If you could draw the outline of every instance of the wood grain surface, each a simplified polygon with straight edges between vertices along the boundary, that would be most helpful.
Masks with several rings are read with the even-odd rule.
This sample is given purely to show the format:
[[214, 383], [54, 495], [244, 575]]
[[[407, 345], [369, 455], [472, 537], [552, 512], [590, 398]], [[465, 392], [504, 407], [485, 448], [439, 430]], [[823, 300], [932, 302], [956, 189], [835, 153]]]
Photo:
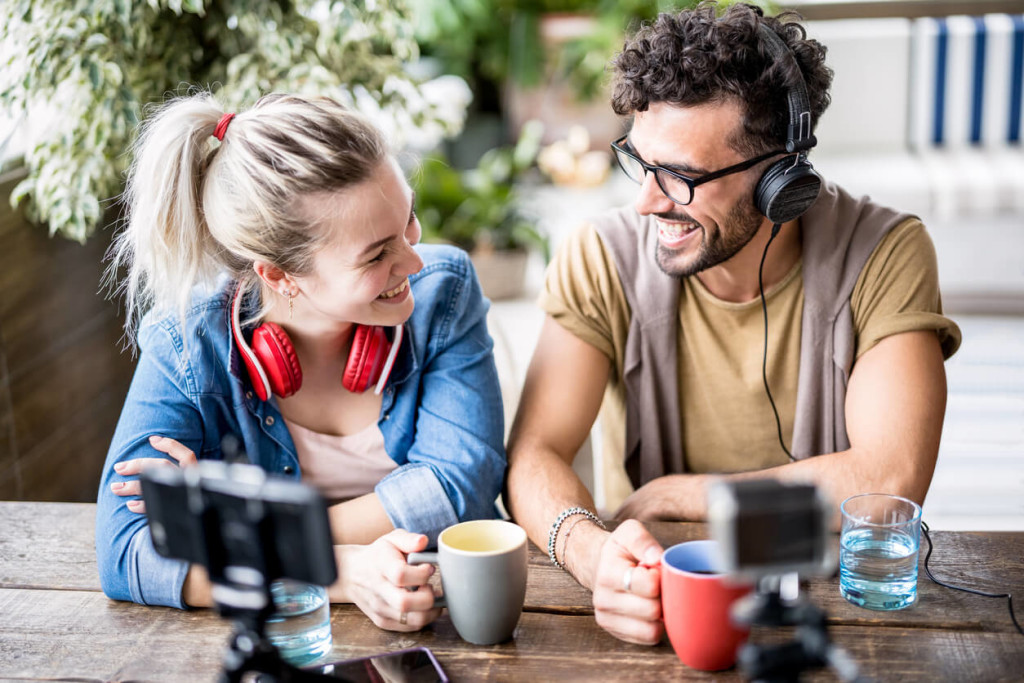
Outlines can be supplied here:
[[102, 467], [135, 366], [130, 353], [121, 353], [122, 322], [116, 305], [100, 290], [104, 256], [110, 244], [112, 229], [100, 229], [84, 244], [49, 235], [46, 226], [30, 225], [20, 211], [12, 209], [6, 199], [24, 172], [0, 176], [0, 364], [0, 498], [8, 500], [54, 501], [94, 501]]
[[[0, 680], [215, 680], [231, 626], [210, 610], [186, 611], [111, 601], [100, 592], [94, 551], [94, 505], [0, 502]], [[512, 641], [493, 646], [473, 646], [460, 640], [446, 613], [421, 633], [403, 634], [379, 630], [354, 605], [332, 605], [333, 648], [328, 656], [332, 661], [422, 645], [431, 648], [453, 681], [500, 680], [738, 680], [737, 671], [709, 674], [689, 669], [680, 663], [666, 641], [655, 647], [634, 646], [617, 640], [596, 626], [589, 594], [565, 573], [551, 566], [540, 549], [531, 546], [529, 579], [525, 610]], [[828, 612], [831, 637], [854, 657], [864, 674], [875, 680], [983, 681], [1020, 680], [1024, 669], [1024, 638], [1012, 629], [1005, 602], [951, 591], [921, 578], [919, 604], [900, 612], [874, 612], [853, 607], [839, 596], [836, 577], [807, 581], [805, 596]], [[949, 581], [966, 583], [983, 590], [1010, 590], [1024, 596], [1024, 533], [936, 532], [932, 570]], [[661, 523], [649, 525], [663, 544], [707, 537], [705, 525]], [[752, 643], [779, 644], [793, 637], [792, 629], [757, 628], [752, 632]], [[817, 672], [808, 680], [835, 680], [831, 673]]]

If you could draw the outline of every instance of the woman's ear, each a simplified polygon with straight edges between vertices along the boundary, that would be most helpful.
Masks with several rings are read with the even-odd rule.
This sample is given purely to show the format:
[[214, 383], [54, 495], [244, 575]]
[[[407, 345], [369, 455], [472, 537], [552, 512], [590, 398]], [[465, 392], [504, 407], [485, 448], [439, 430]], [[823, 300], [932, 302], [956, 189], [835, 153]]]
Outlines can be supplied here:
[[286, 296], [286, 292], [292, 292], [298, 289], [297, 285], [291, 277], [278, 267], [266, 262], [257, 260], [253, 264], [254, 271], [258, 276], [268, 287], [281, 294]]

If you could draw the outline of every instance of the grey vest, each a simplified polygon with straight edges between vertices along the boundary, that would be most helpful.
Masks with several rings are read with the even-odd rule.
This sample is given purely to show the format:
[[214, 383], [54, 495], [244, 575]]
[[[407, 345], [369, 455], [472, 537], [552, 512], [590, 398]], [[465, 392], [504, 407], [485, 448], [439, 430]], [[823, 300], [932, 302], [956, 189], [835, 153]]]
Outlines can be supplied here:
[[[854, 358], [855, 334], [849, 300], [858, 277], [878, 243], [894, 227], [910, 216], [871, 203], [867, 197], [856, 199], [834, 184], [825, 183], [817, 202], [802, 216], [804, 298], [797, 397], [792, 452], [797, 459], [849, 449], [844, 413], [847, 382]], [[593, 221], [616, 266], [631, 313], [622, 372], [626, 395], [625, 469], [635, 487], [664, 475], [685, 472], [677, 382], [678, 374], [677, 342], [680, 281], [664, 274], [653, 259], [657, 246], [657, 230], [653, 218], [640, 216], [629, 206]]]

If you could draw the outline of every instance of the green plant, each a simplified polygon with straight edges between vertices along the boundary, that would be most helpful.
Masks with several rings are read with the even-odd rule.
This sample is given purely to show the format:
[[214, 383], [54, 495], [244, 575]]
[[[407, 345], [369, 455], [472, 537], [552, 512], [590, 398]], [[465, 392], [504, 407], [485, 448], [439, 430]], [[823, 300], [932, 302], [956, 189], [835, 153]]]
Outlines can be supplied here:
[[496, 0], [416, 0], [411, 9], [416, 39], [425, 53], [437, 58], [442, 64], [445, 71], [469, 79], [479, 76], [495, 80], [502, 79], [506, 71], [507, 25], [496, 11]]
[[453, 169], [442, 156], [432, 155], [424, 159], [414, 179], [416, 194], [416, 208], [426, 241], [451, 243], [467, 250], [499, 250], [536, 248], [549, 260], [548, 239], [536, 229], [535, 224], [521, 209], [516, 183], [532, 166], [539, 151], [542, 128], [536, 121], [526, 125], [516, 145], [494, 148], [484, 154], [475, 168], [466, 170]]
[[262, 94], [272, 90], [331, 95], [370, 114], [384, 127], [421, 126], [450, 135], [460, 128], [464, 113], [452, 115], [450, 102], [429, 102], [404, 68], [419, 55], [405, 0], [376, 1], [260, 0], [3, 0], [0, 4], [0, 107], [30, 120], [51, 117], [45, 130], [34, 130], [25, 157], [29, 176], [12, 191], [12, 205], [25, 200], [28, 217], [67, 237], [83, 241], [100, 225], [105, 204], [120, 192], [123, 172], [130, 160], [126, 153], [146, 106], [190, 85], [212, 88], [228, 108], [249, 106]]
[[[530, 88], [549, 80], [568, 82], [580, 100], [588, 100], [602, 94], [609, 61], [622, 47], [626, 33], [641, 22], [651, 21], [660, 13], [695, 6], [699, 0], [419, 0], [415, 6], [416, 33], [425, 50], [441, 59], [448, 71], [469, 77], [476, 74], [501, 82], [508, 80], [520, 87]], [[557, 45], [544, 45], [540, 27], [543, 16], [552, 14], [580, 14], [594, 17], [593, 29], [587, 34], [566, 40]], [[768, 9], [772, 6], [770, 0], [744, 0]], [[720, 5], [725, 6], [736, 0], [719, 0]]]

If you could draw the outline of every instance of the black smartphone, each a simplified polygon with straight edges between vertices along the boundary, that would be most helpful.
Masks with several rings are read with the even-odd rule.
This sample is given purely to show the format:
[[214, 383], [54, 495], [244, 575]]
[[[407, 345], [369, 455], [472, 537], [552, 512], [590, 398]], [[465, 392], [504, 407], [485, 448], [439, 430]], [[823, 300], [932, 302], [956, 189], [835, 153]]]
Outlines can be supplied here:
[[140, 476], [153, 545], [161, 555], [200, 564], [208, 568], [214, 580], [228, 567], [258, 570], [267, 579], [289, 578], [319, 585], [330, 585], [337, 579], [337, 573], [326, 503], [319, 493], [301, 482], [269, 475], [256, 465], [229, 464], [219, 461], [203, 461], [190, 468], [157, 467], [146, 470]]
[[321, 674], [357, 683], [448, 683], [448, 679], [431, 651], [425, 647], [418, 647], [398, 651], [337, 662], [318, 667], [315, 671]]

